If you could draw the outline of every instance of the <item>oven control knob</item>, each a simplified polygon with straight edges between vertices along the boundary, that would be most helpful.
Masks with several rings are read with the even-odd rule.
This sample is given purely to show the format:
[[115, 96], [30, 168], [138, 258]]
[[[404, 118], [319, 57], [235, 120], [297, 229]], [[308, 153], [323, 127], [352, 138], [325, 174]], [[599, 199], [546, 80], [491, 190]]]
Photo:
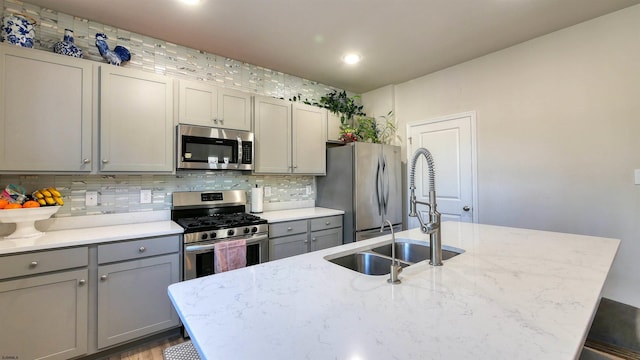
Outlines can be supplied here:
[[230, 236], [233, 236], [234, 234], [234, 230], [228, 230], [227, 234]]
[[255, 227], [252, 227], [251, 232], [253, 233], [257, 232], [258, 228], [257, 230], [257, 227], [253, 226]]
[[210, 232], [210, 238], [212, 239], [216, 238], [217, 235], [216, 232], [212, 232], [211, 234]]
[[208, 238], [208, 234], [207, 233], [203, 233], [201, 236], [201, 237], [202, 240], [206, 240]]
[[250, 229], [248, 228], [244, 228], [243, 231], [244, 234], [248, 234], [250, 231]]

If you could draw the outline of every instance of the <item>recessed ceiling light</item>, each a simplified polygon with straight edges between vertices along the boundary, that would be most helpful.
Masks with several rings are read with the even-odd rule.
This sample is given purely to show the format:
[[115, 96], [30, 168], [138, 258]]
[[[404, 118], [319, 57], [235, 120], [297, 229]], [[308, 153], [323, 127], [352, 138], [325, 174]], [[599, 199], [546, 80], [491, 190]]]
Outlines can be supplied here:
[[361, 59], [361, 57], [359, 55], [355, 54], [348, 54], [343, 57], [343, 61], [347, 64], [352, 65], [358, 63]]
[[188, 5], [196, 5], [200, 3], [202, 1], [200, 0], [179, 0], [182, 2]]

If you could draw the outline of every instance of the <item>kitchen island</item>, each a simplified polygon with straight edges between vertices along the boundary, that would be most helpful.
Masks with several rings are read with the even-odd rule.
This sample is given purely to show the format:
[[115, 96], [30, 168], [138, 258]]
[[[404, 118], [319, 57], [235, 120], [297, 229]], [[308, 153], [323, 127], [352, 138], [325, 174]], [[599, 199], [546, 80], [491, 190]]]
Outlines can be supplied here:
[[[433, 267], [422, 261], [404, 269], [400, 275], [401, 285], [387, 284], [388, 275], [371, 277], [334, 264], [326, 259], [391, 241], [389, 235], [171, 285], [169, 294], [197, 350], [206, 359], [573, 359], [578, 357], [600, 298], [601, 290], [619, 245], [619, 240], [467, 223], [445, 222], [442, 226], [443, 245], [462, 249], [466, 252], [446, 261], [442, 267]], [[396, 238], [428, 241], [428, 236], [415, 229], [396, 234]]]

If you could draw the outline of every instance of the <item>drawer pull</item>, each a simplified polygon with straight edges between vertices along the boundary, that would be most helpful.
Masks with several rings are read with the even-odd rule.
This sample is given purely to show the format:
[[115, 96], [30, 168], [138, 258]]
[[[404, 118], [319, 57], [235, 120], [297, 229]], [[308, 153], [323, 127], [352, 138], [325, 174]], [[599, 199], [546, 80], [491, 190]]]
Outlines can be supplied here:
[[325, 224], [325, 225], [329, 225], [332, 223], [330, 221], [326, 221]]
[[287, 230], [287, 231], [291, 231], [292, 229], [292, 227], [288, 227]]
[[33, 261], [30, 263], [30, 267], [35, 267], [39, 264], [38, 263], [37, 261]]
[[105, 275], [101, 275], [100, 279], [104, 281], [107, 280], [108, 276], [109, 275], [103, 274]]
[[316, 241], [316, 238], [314, 237], [313, 236], [312, 241]]
[[146, 248], [143, 246], [142, 245], [139, 249], [139, 252], [142, 253], [146, 251]]
[[84, 285], [86, 282], [86, 280], [84, 279], [80, 279], [79, 282], [78, 282], [80, 286]]

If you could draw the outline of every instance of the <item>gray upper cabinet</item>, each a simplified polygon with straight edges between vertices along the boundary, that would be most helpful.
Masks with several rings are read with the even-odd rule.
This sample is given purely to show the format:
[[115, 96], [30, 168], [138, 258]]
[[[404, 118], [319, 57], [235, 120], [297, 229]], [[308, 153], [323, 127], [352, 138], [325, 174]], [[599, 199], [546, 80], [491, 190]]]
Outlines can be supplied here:
[[90, 172], [92, 168], [92, 63], [88, 61], [0, 43], [0, 171], [18, 172]]
[[299, 103], [294, 103], [284, 100], [262, 97], [255, 97], [254, 104], [254, 127], [256, 148], [254, 173], [259, 174], [263, 173], [324, 175], [326, 171], [326, 158], [325, 145], [326, 141], [327, 113], [325, 109]]
[[251, 128], [251, 94], [230, 89], [220, 88], [200, 81], [179, 80], [178, 103], [178, 121], [179, 123], [249, 131]]
[[327, 141], [340, 141], [340, 127], [341, 123], [340, 120], [340, 116], [328, 110], [327, 125]]
[[292, 122], [293, 130], [292, 134], [293, 150], [293, 173], [301, 174], [326, 175], [326, 150], [327, 128], [327, 110], [313, 106], [299, 103], [293, 103], [292, 108]]
[[167, 77], [138, 70], [106, 65], [101, 65], [100, 73], [100, 170], [107, 172], [174, 172], [173, 158], [174, 146], [173, 107], [173, 81]]

